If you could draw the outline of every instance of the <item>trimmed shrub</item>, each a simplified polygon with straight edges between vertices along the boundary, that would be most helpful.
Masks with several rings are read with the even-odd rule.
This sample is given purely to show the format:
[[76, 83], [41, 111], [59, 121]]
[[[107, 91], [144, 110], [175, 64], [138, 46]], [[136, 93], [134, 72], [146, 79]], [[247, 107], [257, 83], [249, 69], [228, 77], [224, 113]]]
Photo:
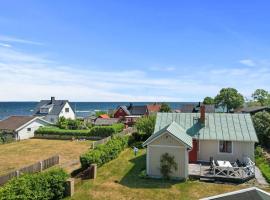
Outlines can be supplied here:
[[61, 129], [59, 128], [54, 126], [48, 127], [40, 127], [37, 131], [36, 129], [35, 134], [39, 134], [44, 135], [42, 134], [53, 135], [58, 135], [77, 136], [84, 136], [89, 137], [93, 136], [98, 137], [106, 137], [111, 136], [122, 131], [124, 129], [124, 125], [122, 124], [115, 124], [111, 126], [95, 126], [93, 127], [89, 130], [79, 130]]
[[60, 135], [77, 136], [90, 136], [89, 131], [90, 130], [70, 130], [62, 129], [55, 127], [40, 127], [39, 129], [35, 131], [35, 134], [40, 134], [44, 135], [42, 134], [53, 135]]
[[107, 144], [98, 145], [96, 149], [90, 151], [80, 156], [80, 160], [82, 168], [86, 168], [92, 164], [96, 164], [99, 166], [101, 166], [106, 163], [116, 158], [120, 153], [123, 150], [127, 147], [128, 141], [128, 137], [124, 136], [126, 137], [116, 137], [106, 143]]
[[124, 124], [118, 123], [119, 124], [115, 124], [111, 126], [94, 126], [94, 127], [90, 129], [90, 136], [94, 136], [107, 137], [113, 135], [122, 131], [123, 131], [124, 127]]
[[34, 174], [26, 174], [18, 178], [14, 178], [10, 180], [7, 184], [0, 188], [0, 200], [22, 199], [22, 200], [26, 199], [41, 200], [48, 200], [61, 199], [64, 197], [65, 189], [65, 182], [68, 177], [67, 173], [61, 169], [55, 169], [46, 172]]

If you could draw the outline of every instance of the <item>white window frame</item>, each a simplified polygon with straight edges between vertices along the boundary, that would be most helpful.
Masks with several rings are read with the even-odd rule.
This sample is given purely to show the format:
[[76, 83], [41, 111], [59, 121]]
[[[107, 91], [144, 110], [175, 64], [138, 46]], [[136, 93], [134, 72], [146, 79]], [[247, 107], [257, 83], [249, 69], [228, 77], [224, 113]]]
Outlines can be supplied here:
[[[233, 141], [227, 140], [219, 140], [218, 143], [218, 153], [221, 154], [233, 154]], [[231, 152], [220, 152], [220, 142], [225, 142], [223, 141], [231, 142]]]

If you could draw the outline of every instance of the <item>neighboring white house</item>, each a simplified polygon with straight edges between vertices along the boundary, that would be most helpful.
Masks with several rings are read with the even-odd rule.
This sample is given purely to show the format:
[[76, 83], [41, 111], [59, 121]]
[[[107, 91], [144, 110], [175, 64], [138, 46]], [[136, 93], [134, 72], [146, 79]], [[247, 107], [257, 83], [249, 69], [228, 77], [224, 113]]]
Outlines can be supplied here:
[[75, 113], [72, 108], [68, 100], [55, 100], [55, 98], [51, 96], [51, 100], [41, 100], [38, 104], [34, 112], [34, 116], [38, 116], [41, 117], [47, 121], [51, 122], [52, 123], [56, 123], [61, 116], [62, 118], [62, 116], [68, 119], [75, 119]]
[[16, 140], [19, 140], [28, 139], [32, 137], [34, 137], [34, 132], [40, 127], [48, 125], [50, 125], [52, 124], [38, 117], [32, 116], [12, 116], [4, 120], [0, 121], [0, 129], [1, 131], [5, 131], [11, 133], [13, 133]]
[[147, 174], [154, 177], [161, 176], [160, 169], [160, 163], [161, 155], [165, 153], [171, 154], [175, 159], [178, 164], [178, 171], [173, 172], [172, 177], [179, 178], [187, 178], [187, 172], [184, 173], [183, 169], [188, 170], [188, 163], [209, 162], [210, 158], [216, 160], [220, 160], [234, 162], [239, 161], [244, 162], [247, 157], [254, 161], [254, 148], [255, 142], [258, 142], [257, 136], [252, 121], [250, 114], [211, 113], [205, 113], [205, 107], [202, 105], [200, 113], [158, 113], [156, 121], [155, 128], [153, 135], [144, 142], [143, 146], [147, 146]]

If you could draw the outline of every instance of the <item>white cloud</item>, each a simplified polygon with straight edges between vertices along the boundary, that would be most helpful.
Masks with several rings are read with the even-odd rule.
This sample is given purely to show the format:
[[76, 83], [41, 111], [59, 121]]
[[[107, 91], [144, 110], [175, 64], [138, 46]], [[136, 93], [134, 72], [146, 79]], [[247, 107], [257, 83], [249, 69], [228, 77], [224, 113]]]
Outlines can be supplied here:
[[162, 67], [160, 66], [156, 66], [148, 68], [152, 71], [164, 71], [171, 72], [169, 71], [174, 71], [177, 69], [173, 66]]
[[270, 63], [266, 63], [259, 68], [229, 68], [210, 68], [202, 67], [195, 70], [191, 73], [182, 71], [179, 76], [176, 71], [168, 78], [159, 78], [146, 71], [131, 70], [123, 71], [114, 70], [110, 71], [106, 69], [95, 70], [90, 68], [85, 69], [74, 66], [62, 65], [41, 55], [25, 53], [14, 48], [5, 48], [0, 46], [0, 101], [31, 100], [38, 100], [55, 96], [60, 99], [64, 98], [73, 101], [199, 101], [205, 96], [214, 96], [223, 87], [235, 87], [245, 95], [249, 95], [257, 88], [263, 88], [270, 90], [269, 80], [270, 74]]
[[238, 62], [244, 65], [249, 66], [251, 67], [256, 66], [255, 60], [254, 62], [252, 59], [242, 59], [244, 60], [241, 60]]
[[11, 48], [10, 47], [12, 46], [10, 44], [4, 43], [0, 43], [0, 46], [5, 47]]
[[2, 35], [0, 35], [0, 41], [4, 42], [19, 43], [25, 44], [38, 45], [42, 45], [44, 44], [39, 42], [28, 40], [27, 40], [19, 38], [13, 37]]

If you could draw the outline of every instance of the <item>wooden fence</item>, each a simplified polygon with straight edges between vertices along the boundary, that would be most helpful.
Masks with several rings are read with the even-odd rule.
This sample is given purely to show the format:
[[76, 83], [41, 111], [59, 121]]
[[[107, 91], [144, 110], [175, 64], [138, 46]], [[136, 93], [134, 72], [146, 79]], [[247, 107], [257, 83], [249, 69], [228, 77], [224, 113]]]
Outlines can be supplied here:
[[0, 177], [0, 185], [2, 185], [6, 183], [6, 182], [14, 177], [18, 177], [23, 174], [28, 173], [33, 173], [40, 172], [55, 165], [59, 164], [60, 160], [60, 159], [59, 155], [56, 155], [49, 158], [38, 162], [33, 164], [19, 169], [11, 172], [5, 175], [1, 176]]

